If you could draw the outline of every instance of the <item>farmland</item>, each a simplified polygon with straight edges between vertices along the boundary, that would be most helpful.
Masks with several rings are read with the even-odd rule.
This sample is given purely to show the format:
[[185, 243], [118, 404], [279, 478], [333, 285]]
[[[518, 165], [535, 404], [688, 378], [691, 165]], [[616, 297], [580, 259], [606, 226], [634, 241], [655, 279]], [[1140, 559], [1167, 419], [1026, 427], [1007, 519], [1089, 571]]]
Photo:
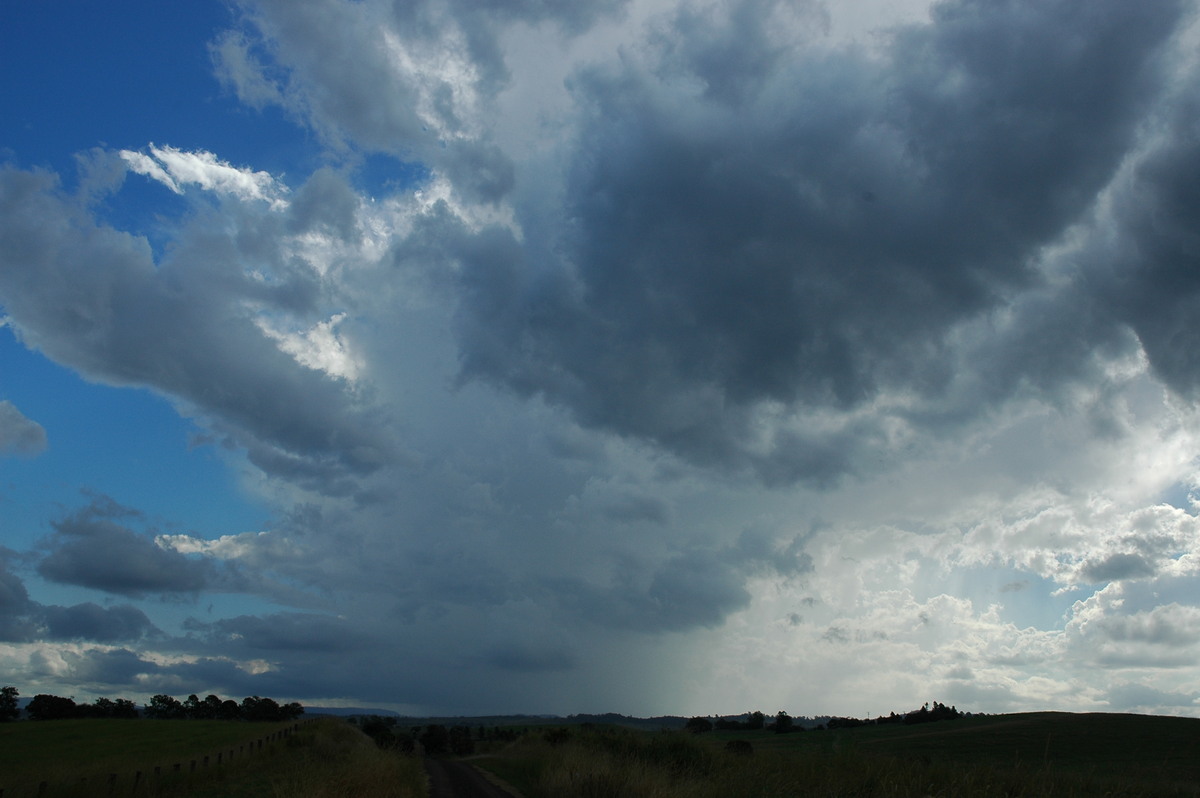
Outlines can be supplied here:
[[[487, 771], [526, 798], [601, 798], [605, 796], [671, 798], [814, 796], [901, 798], [972, 796], [1018, 798], [1103, 795], [1130, 798], [1179, 798], [1200, 795], [1200, 720], [1172, 717], [1107, 714], [1032, 713], [973, 717], [922, 725], [886, 724], [775, 735], [769, 729], [707, 732], [655, 731], [596, 723], [527, 725], [519, 738], [483, 741], [467, 762]], [[118, 776], [112, 795], [253, 797], [262, 796], [393, 796], [417, 798], [428, 793], [420, 759], [400, 752], [401, 746], [377, 747], [359, 728], [340, 719], [324, 718], [302, 724], [286, 737], [279, 733], [295, 724], [253, 724], [236, 722], [83, 720], [0, 724], [0, 771], [6, 778], [4, 798], [35, 796], [39, 781], [47, 780], [46, 798], [108, 794], [110, 773]], [[211, 752], [236, 750], [265, 735], [276, 735], [261, 750], [214, 765]], [[208, 769], [189, 764], [204, 752], [211, 756]], [[393, 731], [401, 739], [416, 730], [398, 725]], [[478, 718], [459, 718], [461, 725], [480, 726]], [[163, 771], [156, 780], [149, 776], [157, 763]]]
[[219, 721], [81, 720], [0, 724], [0, 787], [5, 798], [21, 798], [38, 795], [44, 781], [46, 798], [105, 795], [242, 797], [284, 795], [298, 798], [351, 795], [415, 798], [425, 793], [419, 763], [380, 750], [358, 730], [339, 720], [321, 719], [301, 724], [257, 724]]
[[[889, 725], [777, 735], [767, 731], [690, 734], [682, 732], [647, 733], [612, 727], [575, 728], [558, 735], [530, 734], [511, 747], [477, 763], [520, 788], [526, 798], [585, 796], [643, 796], [693, 798], [728, 796], [1035, 796], [1200, 796], [1200, 719], [1104, 714], [1033, 713], [970, 718], [921, 726]], [[731, 742], [742, 752], [728, 750]]]

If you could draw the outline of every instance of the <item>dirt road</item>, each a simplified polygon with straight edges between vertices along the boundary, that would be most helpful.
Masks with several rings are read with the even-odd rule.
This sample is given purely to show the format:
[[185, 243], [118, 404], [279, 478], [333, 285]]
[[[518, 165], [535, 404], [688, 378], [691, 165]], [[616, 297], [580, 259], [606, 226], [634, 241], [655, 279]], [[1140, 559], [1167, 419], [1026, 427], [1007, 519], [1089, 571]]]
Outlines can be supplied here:
[[430, 798], [514, 798], [511, 793], [507, 792], [492, 784], [478, 771], [465, 762], [427, 757], [423, 760], [430, 780]]

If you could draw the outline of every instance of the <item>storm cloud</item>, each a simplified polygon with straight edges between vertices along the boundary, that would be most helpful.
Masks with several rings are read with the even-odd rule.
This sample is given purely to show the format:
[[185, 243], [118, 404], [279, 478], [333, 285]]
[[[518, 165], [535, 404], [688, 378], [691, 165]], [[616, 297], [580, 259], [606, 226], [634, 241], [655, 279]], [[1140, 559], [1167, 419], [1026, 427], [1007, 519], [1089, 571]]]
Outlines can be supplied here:
[[86, 506], [54, 524], [55, 532], [44, 544], [49, 551], [37, 565], [38, 573], [51, 580], [93, 588], [109, 593], [137, 597], [150, 593], [182, 593], [198, 591], [210, 581], [207, 563], [192, 561], [172, 550], [159, 546], [150, 535], [140, 533], [120, 522], [137, 516], [135, 512], [103, 497], [98, 497]]
[[[897, 23], [878, 29], [867, 5], [753, 0], [307, 2], [240, 0], [197, 50], [216, 98], [287, 143], [247, 143], [234, 159], [194, 142], [121, 141], [80, 155], [78, 176], [12, 164], [0, 171], [0, 333], [96, 384], [148, 391], [193, 426], [189, 455], [223, 467], [229, 490], [267, 507], [253, 527], [191, 529], [189, 519], [149, 517], [108, 487], [50, 512], [0, 572], [0, 666], [38, 681], [173, 692], [375, 702], [404, 711], [718, 712], [785, 707], [797, 714], [862, 714], [936, 698], [983, 710], [1146, 706], [1192, 712], [1200, 548], [1197, 503], [1200, 155], [1196, 3], [1184, 1], [951, 0], [892, 3]], [[0, 453], [47, 457], [46, 400], [0, 399]]]
[[[563, 264], [548, 265], [511, 241], [482, 242], [464, 252], [464, 302], [460, 320], [464, 370], [567, 405], [583, 422], [646, 439], [700, 463], [750, 463], [769, 479], [823, 481], [851, 471], [888, 444], [886, 423], [935, 425], [952, 396], [958, 371], [980, 369], [961, 342], [966, 324], [1021, 308], [1021, 296], [1046, 288], [1046, 276], [1037, 267], [1042, 251], [1083, 218], [1135, 144], [1138, 126], [1161, 97], [1162, 49], [1183, 11], [1174, 1], [1100, 10], [1055, 2], [1022, 4], [955, 3], [936, 7], [931, 25], [900, 31], [878, 60], [856, 51], [807, 53], [798, 45], [757, 61], [783, 3], [744, 4], [746, 13], [701, 18], [682, 10], [629, 59], [579, 72], [571, 86], [582, 113], [569, 161]], [[1078, 365], [1043, 370], [1039, 361], [990, 352], [990, 366], [1014, 373], [986, 376], [993, 393], [976, 397], [982, 411], [1026, 380], [1049, 389]], [[689, 39], [724, 41], [721, 64], [753, 65], [744, 76], [713, 70], [705, 47], [679, 49], [675, 27], [687, 24]], [[1069, 30], [1073, 47], [1049, 44]], [[865, 406], [879, 409], [863, 418], [854, 413]]]

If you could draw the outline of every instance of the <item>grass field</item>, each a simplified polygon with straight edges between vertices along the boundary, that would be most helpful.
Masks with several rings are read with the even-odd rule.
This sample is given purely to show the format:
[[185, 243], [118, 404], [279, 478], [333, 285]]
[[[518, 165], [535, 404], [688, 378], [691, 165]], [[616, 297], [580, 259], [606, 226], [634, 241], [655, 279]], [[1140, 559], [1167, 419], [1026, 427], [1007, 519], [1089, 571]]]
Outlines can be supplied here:
[[[782, 798], [786, 797], [871, 798], [1026, 798], [1108, 796], [1112, 798], [1200, 798], [1200, 719], [1108, 714], [1031, 713], [980, 717], [909, 726], [899, 724], [777, 735], [768, 732], [652, 732], [616, 727], [572, 727], [554, 737], [545, 727], [532, 727], [517, 743], [486, 742], [483, 756], [471, 759], [530, 798]], [[300, 725], [298, 732], [216, 766], [212, 756], [293, 724], [264, 725], [232, 722], [113, 720], [26, 722], [0, 725], [0, 783], [4, 798], [35, 796], [39, 781], [47, 781], [46, 798], [105, 795], [216, 798], [422, 798], [427, 790], [420, 760], [377, 748], [360, 730], [339, 719], [327, 718]], [[747, 755], [725, 750], [730, 740], [749, 742], [754, 752]], [[211, 766], [191, 771], [190, 762], [208, 753]], [[148, 777], [157, 763], [164, 771], [158, 779]], [[108, 774], [119, 775], [110, 794]], [[133, 772], [145, 774], [135, 787]], [[183, 763], [179, 774], [170, 765]]]
[[[724, 796], [878, 796], [882, 797], [1019, 796], [1126, 796], [1136, 798], [1200, 796], [1200, 719], [1104, 714], [1036, 713], [982, 717], [913, 726], [891, 725], [779, 735], [768, 732], [647, 733], [621, 729], [573, 729], [567, 742], [554, 746], [537, 734], [477, 762], [522, 791], [526, 798], [601, 798], [605, 796], [702, 798]], [[748, 740], [755, 750], [748, 756], [725, 751], [727, 741]]]
[[[304, 724], [294, 733], [249, 749], [252, 742], [294, 725], [204, 721], [103, 720], [25, 722], [0, 725], [0, 788], [5, 798], [37, 796], [40, 782], [46, 782], [45, 798], [71, 798], [75, 796], [196, 796], [200, 798], [257, 798], [261, 796], [295, 796], [299, 798], [357, 798], [361, 796], [387, 796], [417, 798], [426, 794], [420, 762], [378, 749], [368, 737], [339, 719], [321, 719]], [[160, 766], [160, 775], [154, 776], [154, 766]], [[206, 754], [210, 765], [202, 766]]]

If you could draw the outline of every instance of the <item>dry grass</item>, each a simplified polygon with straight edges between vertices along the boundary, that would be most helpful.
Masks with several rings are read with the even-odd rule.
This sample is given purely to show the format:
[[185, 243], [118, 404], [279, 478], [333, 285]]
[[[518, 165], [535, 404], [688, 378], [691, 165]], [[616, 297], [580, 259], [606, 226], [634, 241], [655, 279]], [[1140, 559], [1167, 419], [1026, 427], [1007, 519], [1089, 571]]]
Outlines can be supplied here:
[[427, 795], [425, 774], [419, 759], [379, 748], [372, 740], [353, 727], [341, 721], [330, 721], [327, 730], [290, 758], [286, 769], [282, 769], [271, 779], [272, 795], [278, 798], [416, 798]]
[[[676, 733], [649, 733], [618, 729], [573, 731], [569, 740], [553, 746], [539, 736], [531, 736], [494, 761], [498, 772], [507, 773], [528, 798], [701, 798], [810, 796], [814, 798], [946, 798], [977, 795], [981, 798], [1065, 798], [1103, 795], [1115, 798], [1156, 798], [1200, 795], [1200, 784], [1085, 774], [1073, 768], [1062, 770], [1043, 765], [1029, 767], [997, 763], [936, 761], [927, 756], [898, 756], [860, 750], [852, 743], [839, 745], [836, 751], [815, 744], [790, 749], [765, 747], [747, 756], [726, 752], [720, 739]], [[487, 759], [479, 764], [492, 767]]]
[[[189, 721], [167, 721], [162, 728], [172, 733], [164, 751], [140, 748], [136, 756], [114, 755], [98, 761], [85, 754], [80, 756], [76, 729], [50, 721], [26, 728], [44, 738], [37, 745], [52, 750], [55, 730], [61, 732], [66, 751], [75, 753], [78, 761], [71, 761], [68, 754], [58, 754], [59, 766], [47, 776], [8, 771], [3, 798], [24, 798], [39, 795], [39, 781], [46, 781], [45, 798], [92, 798], [105, 795], [153, 798], [347, 798], [423, 798], [428, 793], [421, 761], [377, 748], [372, 740], [344, 721], [328, 718], [303, 724], [298, 732], [266, 746], [259, 752], [216, 765], [215, 757], [210, 757], [210, 767], [191, 770], [189, 756], [180, 757], [176, 748], [185, 745], [189, 726], [197, 733], [195, 752], [211, 741], [211, 732]], [[104, 723], [126, 724], [115, 728], [117, 734], [142, 734], [143, 729], [132, 729], [147, 721], [95, 721], [85, 729], [92, 735], [104, 735]], [[179, 773], [167, 765], [156, 778], [152, 768], [141, 769], [146, 761], [184, 760]], [[227, 723], [227, 733], [235, 736], [256, 728], [250, 724]]]

